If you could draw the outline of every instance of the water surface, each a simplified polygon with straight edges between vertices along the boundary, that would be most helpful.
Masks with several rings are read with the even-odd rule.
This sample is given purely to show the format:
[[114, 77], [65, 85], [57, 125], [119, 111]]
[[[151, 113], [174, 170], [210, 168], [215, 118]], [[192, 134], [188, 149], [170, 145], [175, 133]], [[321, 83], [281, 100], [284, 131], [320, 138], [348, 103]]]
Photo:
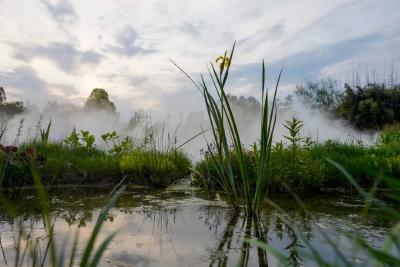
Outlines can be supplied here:
[[[237, 266], [237, 264], [251, 266], [277, 266], [276, 258], [246, 241], [250, 239], [266, 242], [283, 252], [288, 261], [294, 265], [313, 266], [304, 253], [307, 247], [301, 238], [306, 238], [324, 258], [334, 262], [332, 250], [323, 238], [321, 232], [329, 237], [344, 253], [347, 259], [362, 266], [368, 266], [364, 254], [343, 236], [340, 231], [358, 231], [374, 244], [379, 246], [391, 225], [385, 219], [380, 217], [378, 211], [372, 211], [373, 217], [363, 218], [363, 201], [355, 196], [340, 194], [319, 195], [304, 200], [307, 212], [285, 195], [271, 196], [272, 200], [283, 209], [284, 213], [266, 205], [259, 217], [253, 220], [248, 220], [242, 215], [233, 213], [224, 201], [215, 195], [209, 196], [203, 192], [187, 190], [183, 191], [152, 191], [142, 188], [131, 187], [126, 190], [114, 209], [110, 213], [99, 237], [101, 241], [116, 230], [118, 233], [105, 253], [101, 266]], [[95, 223], [101, 207], [109, 193], [109, 189], [68, 187], [50, 190], [51, 213], [55, 221], [55, 231], [58, 248], [70, 248], [76, 231], [79, 228], [79, 253], [81, 253]], [[20, 219], [26, 229], [31, 229], [32, 237], [37, 238], [44, 244], [45, 237], [35, 189], [13, 189], [5, 192], [17, 210], [18, 216], [12, 218], [1, 212], [0, 220], [1, 243], [8, 264], [12, 264], [15, 253], [14, 248], [18, 234], [16, 224]], [[296, 235], [285, 219], [296, 226], [303, 236]], [[0, 254], [0, 266], [5, 265], [5, 259]]]

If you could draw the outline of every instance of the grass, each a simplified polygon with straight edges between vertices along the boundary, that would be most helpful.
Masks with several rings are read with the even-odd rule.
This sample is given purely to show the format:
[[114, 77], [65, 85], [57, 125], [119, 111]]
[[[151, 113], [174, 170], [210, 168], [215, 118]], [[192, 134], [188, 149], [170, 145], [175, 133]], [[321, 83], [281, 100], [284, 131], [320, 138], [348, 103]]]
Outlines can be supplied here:
[[46, 185], [82, 184], [93, 185], [116, 184], [123, 176], [127, 176], [127, 182], [137, 184], [144, 184], [156, 187], [166, 187], [175, 181], [184, 178], [190, 171], [191, 163], [186, 154], [178, 150], [163, 152], [138, 148], [132, 148], [125, 152], [120, 154], [110, 153], [94, 148], [88, 149], [84, 147], [69, 146], [63, 143], [40, 143], [23, 144], [13, 153], [0, 152], [0, 156], [2, 164], [7, 166], [4, 177], [3, 185], [7, 187], [18, 187], [22, 186], [33, 185], [29, 168], [29, 163], [34, 163], [41, 174], [42, 182]]
[[[346, 144], [329, 141], [321, 144], [315, 144], [306, 149], [304, 148], [298, 149], [293, 157], [293, 151], [286, 147], [274, 146], [271, 152], [271, 177], [269, 181], [269, 187], [270, 191], [287, 191], [287, 186], [297, 193], [305, 192], [309, 193], [316, 192], [326, 189], [339, 188], [351, 190], [351, 187], [341, 172], [323, 159], [330, 158], [341, 164], [354, 178], [362, 187], [369, 187], [378, 182], [379, 188], [388, 188], [383, 181], [379, 182], [379, 178], [383, 175], [395, 177], [400, 177], [400, 144], [382, 145], [371, 147], [367, 147], [355, 144]], [[202, 187], [213, 190], [220, 190], [221, 187], [218, 182], [218, 170], [215, 169], [211, 157], [207, 155], [195, 166], [194, 177], [195, 181]], [[246, 159], [249, 171], [258, 169], [258, 165], [256, 152], [252, 151], [245, 151]], [[232, 155], [232, 168], [235, 179], [239, 179], [240, 171], [236, 158]], [[295, 156], [296, 160], [294, 166], [290, 163]]]
[[[309, 138], [302, 138], [298, 134], [288, 135], [288, 142], [281, 142], [275, 143], [271, 150], [269, 190], [278, 192], [290, 190], [299, 193], [307, 193], [318, 192], [325, 189], [339, 188], [353, 190], [343, 173], [324, 159], [329, 158], [337, 162], [350, 173], [355, 181], [362, 187], [370, 187], [376, 184], [378, 188], [386, 189], [388, 187], [384, 180], [380, 180], [382, 176], [400, 177], [400, 140], [399, 136], [400, 128], [394, 125], [389, 127], [381, 133], [378, 144], [371, 146], [366, 146], [361, 143], [342, 143], [329, 140], [323, 143], [317, 143]], [[204, 158], [195, 165], [194, 180], [201, 186], [210, 190], [221, 190], [218, 180], [218, 171], [215, 167], [211, 154], [206, 154]], [[245, 159], [248, 172], [254, 172], [259, 169], [258, 156], [258, 150], [245, 150]], [[231, 153], [232, 164], [231, 164], [235, 179], [240, 180], [240, 168], [235, 154]]]
[[[271, 104], [269, 100], [269, 93], [265, 86], [265, 66], [262, 62], [261, 81], [261, 90], [262, 96], [261, 103], [262, 107], [260, 142], [256, 148], [258, 153], [256, 159], [258, 166], [257, 173], [250, 170], [249, 166], [234, 116], [226, 92], [226, 86], [233, 57], [235, 45], [233, 45], [230, 55], [228, 56], [227, 52], [216, 60], [217, 66], [210, 62], [210, 69], [208, 69], [211, 86], [206, 83], [205, 78], [201, 76], [200, 82], [196, 83], [189, 75], [173, 62], [193, 83], [198, 89], [203, 97], [212, 131], [213, 141], [208, 144], [208, 149], [209, 157], [212, 168], [216, 171], [215, 180], [222, 188], [228, 197], [229, 201], [238, 212], [243, 206], [248, 217], [254, 215], [259, 209], [260, 203], [264, 201], [268, 191], [267, 185], [268, 185], [273, 132], [275, 127], [277, 107], [276, 104], [276, 95], [282, 71], [279, 75], [273, 95]], [[238, 164], [239, 176], [234, 173], [234, 162]], [[216, 95], [213, 95], [211, 87]]]

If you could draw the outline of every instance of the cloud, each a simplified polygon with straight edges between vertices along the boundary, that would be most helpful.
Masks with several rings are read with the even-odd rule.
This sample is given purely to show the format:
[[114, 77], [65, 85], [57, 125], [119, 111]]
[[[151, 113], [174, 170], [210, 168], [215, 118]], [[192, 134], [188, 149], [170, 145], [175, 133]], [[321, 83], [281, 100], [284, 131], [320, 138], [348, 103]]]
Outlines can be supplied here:
[[140, 54], [144, 54], [151, 53], [155, 52], [155, 50], [145, 48], [139, 45], [139, 37], [138, 33], [130, 26], [128, 25], [124, 27], [124, 28], [121, 32], [117, 34], [115, 38], [118, 45], [112, 48], [113, 51], [121, 55], [124, 55], [130, 57]]
[[42, 0], [42, 3], [46, 6], [47, 10], [53, 18], [54, 19], [58, 22], [62, 23], [67, 22], [72, 22], [77, 18], [76, 15], [75, 11], [71, 3], [66, 0], [60, 0], [55, 3], [52, 3], [46, 0]]
[[[379, 41], [383, 36], [379, 33], [374, 33], [362, 37], [321, 46], [299, 52], [281, 59], [266, 63], [267, 75], [267, 82], [272, 88], [282, 67], [283, 69], [281, 84], [284, 85], [301, 83], [303, 80], [308, 78], [315, 79], [319, 77], [322, 71], [326, 66], [334, 64], [346, 59], [351, 58], [359, 52], [361, 47], [367, 47], [375, 42]], [[231, 73], [232, 77], [231, 81], [234, 86], [240, 89], [240, 87], [248, 87], [253, 88], [248, 93], [252, 94], [259, 93], [261, 64], [260, 62], [238, 65], [233, 68]]]
[[6, 93], [9, 93], [8, 88], [11, 87], [11, 95], [17, 96], [34, 103], [37, 102], [42, 102], [42, 98], [48, 94], [47, 89], [46, 91], [47, 84], [44, 80], [40, 79], [32, 68], [28, 67], [19, 67], [14, 70], [9, 72], [0, 72], [0, 80], [6, 91]]
[[28, 62], [38, 57], [43, 57], [49, 59], [55, 63], [59, 68], [66, 72], [73, 72], [78, 70], [81, 64], [99, 64], [103, 55], [90, 50], [84, 51], [77, 50], [72, 44], [68, 43], [52, 43], [46, 46], [41, 45], [21, 44], [15, 44], [12, 46], [16, 49], [15, 58], [23, 61]]
[[[307, 77], [314, 78], [356, 62], [361, 58], [369, 60], [369, 64], [375, 64], [377, 58], [398, 56], [400, 12], [391, 12], [400, 8], [400, 2], [396, 0], [371, 1], [357, 0], [342, 0], [322, 1], [318, 0], [296, 1], [284, 0], [280, 1], [264, 0], [245, 1], [237, 0], [220, 1], [216, 0], [190, 1], [171, 0], [167, 1], [121, 1], [103, 0], [100, 5], [97, 0], [44, 0], [40, 3], [28, 0], [22, 0], [23, 10], [20, 1], [2, 0], [0, 28], [0, 71], [3, 76], [15, 72], [22, 74], [21, 69], [29, 67], [44, 84], [43, 98], [49, 99], [58, 96], [76, 102], [86, 98], [92, 88], [99, 87], [107, 88], [111, 96], [124, 102], [119, 109], [122, 115], [131, 113], [133, 109], [143, 108], [152, 109], [196, 110], [203, 105], [196, 92], [180, 73], [167, 59], [172, 59], [196, 78], [200, 72], [207, 72], [204, 63], [214, 59], [230, 48], [234, 40], [238, 41], [232, 67], [232, 75], [228, 81], [230, 91], [246, 94], [259, 94], [261, 62], [265, 58], [270, 86], [275, 82], [280, 66], [284, 66], [282, 86], [293, 85]], [[31, 94], [28, 87], [14, 88], [22, 96]]]
[[1, 86], [4, 86], [7, 95], [11, 95], [13, 100], [21, 100], [42, 106], [49, 100], [63, 100], [64, 96], [68, 96], [75, 95], [79, 93], [72, 85], [49, 83], [39, 77], [35, 70], [32, 67], [22, 66], [8, 72], [0, 72], [0, 76]]

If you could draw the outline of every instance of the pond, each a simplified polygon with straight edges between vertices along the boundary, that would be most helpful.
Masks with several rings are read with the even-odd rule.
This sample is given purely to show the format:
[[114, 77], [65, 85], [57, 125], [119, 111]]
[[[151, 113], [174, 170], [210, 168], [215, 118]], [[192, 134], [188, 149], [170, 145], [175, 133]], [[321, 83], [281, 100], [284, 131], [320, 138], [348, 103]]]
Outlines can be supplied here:
[[[238, 262], [242, 266], [278, 266], [274, 257], [247, 240], [263, 240], [284, 253], [290, 263], [306, 266], [314, 266], [305, 255], [307, 247], [300, 237], [296, 235], [286, 223], [285, 218], [295, 225], [325, 259], [329, 259], [334, 262], [332, 250], [323, 237], [321, 233], [329, 237], [344, 253], [346, 258], [357, 264], [368, 267], [368, 262], [363, 262], [364, 254], [345, 238], [341, 231], [358, 231], [374, 244], [379, 245], [386, 236], [390, 223], [379, 216], [379, 211], [372, 211], [373, 216], [363, 219], [363, 202], [359, 197], [337, 193], [331, 193], [304, 199], [307, 212], [286, 195], [272, 195], [270, 199], [284, 210], [285, 214], [266, 205], [259, 217], [249, 222], [244, 216], [235, 214], [217, 194], [210, 196], [203, 192], [192, 190], [177, 191], [171, 190], [153, 191], [143, 188], [129, 187], [108, 217], [99, 236], [100, 241], [117, 230], [117, 234], [106, 251], [100, 266], [237, 266]], [[54, 228], [58, 248], [71, 248], [77, 227], [79, 229], [78, 252], [82, 252], [109, 190], [100, 188], [64, 187], [50, 190], [49, 195], [52, 216], [56, 219]], [[35, 189], [13, 189], [5, 191], [5, 195], [11, 200], [17, 211], [18, 217], [12, 218], [0, 213], [1, 244], [5, 255], [0, 255], [0, 266], [5, 265], [5, 259], [11, 266], [15, 255], [15, 243], [19, 234], [15, 223], [21, 219], [25, 228], [30, 228], [32, 237], [38, 237], [41, 242], [45, 239], [42, 220], [37, 203], [37, 195]]]

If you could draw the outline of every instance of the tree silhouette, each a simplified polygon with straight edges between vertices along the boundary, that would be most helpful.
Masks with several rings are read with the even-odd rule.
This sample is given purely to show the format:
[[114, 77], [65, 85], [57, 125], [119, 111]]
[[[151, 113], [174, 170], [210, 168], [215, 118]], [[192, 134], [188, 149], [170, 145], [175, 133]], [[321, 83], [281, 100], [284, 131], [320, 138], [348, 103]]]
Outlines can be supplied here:
[[93, 89], [85, 104], [84, 109], [87, 110], [104, 110], [109, 111], [113, 113], [116, 113], [116, 109], [115, 104], [111, 101], [110, 100], [108, 94], [106, 90], [101, 88], [97, 88]]

